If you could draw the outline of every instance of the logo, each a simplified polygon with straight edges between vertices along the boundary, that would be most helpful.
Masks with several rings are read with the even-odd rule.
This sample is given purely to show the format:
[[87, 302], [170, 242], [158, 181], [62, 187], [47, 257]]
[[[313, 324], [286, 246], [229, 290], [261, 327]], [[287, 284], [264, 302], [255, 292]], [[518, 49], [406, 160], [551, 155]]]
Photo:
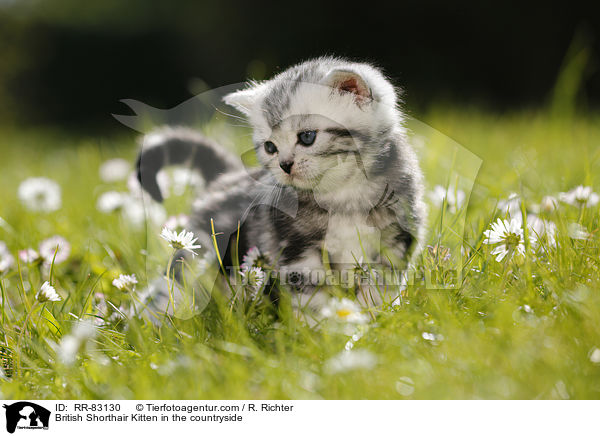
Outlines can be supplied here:
[[9, 433], [14, 433], [16, 429], [48, 429], [51, 412], [43, 407], [31, 402], [22, 401], [7, 405], [2, 405], [6, 410], [6, 428]]

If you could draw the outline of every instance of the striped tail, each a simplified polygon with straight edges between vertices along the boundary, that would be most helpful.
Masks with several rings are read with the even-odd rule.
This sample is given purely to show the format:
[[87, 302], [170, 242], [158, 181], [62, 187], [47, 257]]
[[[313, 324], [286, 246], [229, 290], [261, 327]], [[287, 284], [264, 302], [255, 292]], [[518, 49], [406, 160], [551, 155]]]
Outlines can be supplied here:
[[163, 198], [157, 180], [157, 173], [164, 167], [171, 165], [187, 165], [191, 168], [199, 171], [208, 185], [222, 174], [240, 169], [243, 167], [240, 159], [227, 151], [214, 141], [210, 140], [194, 130], [178, 127], [163, 127], [144, 136], [142, 140], [142, 148], [137, 161], [137, 176], [143, 188], [158, 202], [162, 202]]

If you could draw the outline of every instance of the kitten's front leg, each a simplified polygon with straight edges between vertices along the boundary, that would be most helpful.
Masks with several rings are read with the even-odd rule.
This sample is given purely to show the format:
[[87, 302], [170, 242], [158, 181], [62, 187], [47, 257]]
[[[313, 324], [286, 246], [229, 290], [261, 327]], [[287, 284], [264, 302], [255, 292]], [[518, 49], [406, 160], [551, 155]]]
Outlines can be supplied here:
[[415, 229], [420, 227], [417, 216], [411, 205], [410, 199], [398, 197], [394, 190], [387, 185], [380, 200], [371, 210], [367, 219], [368, 223], [381, 230], [380, 261], [376, 277], [372, 277], [368, 285], [360, 287], [358, 294], [359, 300], [370, 306], [396, 301], [407, 284], [405, 275], [418, 242], [419, 235], [415, 234], [409, 228]]
[[277, 271], [277, 280], [278, 286], [288, 291], [287, 293], [290, 297], [292, 308], [298, 317], [306, 320], [310, 325], [319, 321], [320, 311], [328, 299], [328, 293], [324, 288], [327, 272], [323, 264], [320, 251], [316, 249], [311, 249], [303, 254], [300, 259], [290, 263], [279, 265]]

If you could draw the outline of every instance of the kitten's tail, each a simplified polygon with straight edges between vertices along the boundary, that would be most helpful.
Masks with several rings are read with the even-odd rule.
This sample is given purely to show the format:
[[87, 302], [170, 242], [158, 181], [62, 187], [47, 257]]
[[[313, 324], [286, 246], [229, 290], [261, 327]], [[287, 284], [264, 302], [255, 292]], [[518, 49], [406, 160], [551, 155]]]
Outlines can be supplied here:
[[179, 127], [163, 127], [144, 136], [142, 140], [142, 148], [137, 161], [137, 176], [142, 186], [156, 201], [161, 202], [163, 198], [156, 177], [158, 172], [165, 166], [187, 164], [190, 168], [199, 170], [208, 185], [221, 174], [242, 168], [242, 164], [240, 160], [213, 141], [193, 130]]

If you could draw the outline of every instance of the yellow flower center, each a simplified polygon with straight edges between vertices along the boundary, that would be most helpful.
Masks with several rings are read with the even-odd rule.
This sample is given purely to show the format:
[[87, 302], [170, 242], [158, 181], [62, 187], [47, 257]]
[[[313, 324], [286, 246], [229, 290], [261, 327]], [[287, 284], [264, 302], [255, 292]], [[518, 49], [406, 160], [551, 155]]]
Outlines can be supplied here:
[[337, 316], [341, 317], [339, 318], [344, 318], [350, 315], [351, 315], [352, 312], [350, 310], [346, 309], [340, 309], [336, 311]]
[[521, 242], [521, 236], [513, 233], [505, 233], [504, 236], [505, 240], [504, 242], [507, 248], [509, 249], [513, 249], [517, 247]]

